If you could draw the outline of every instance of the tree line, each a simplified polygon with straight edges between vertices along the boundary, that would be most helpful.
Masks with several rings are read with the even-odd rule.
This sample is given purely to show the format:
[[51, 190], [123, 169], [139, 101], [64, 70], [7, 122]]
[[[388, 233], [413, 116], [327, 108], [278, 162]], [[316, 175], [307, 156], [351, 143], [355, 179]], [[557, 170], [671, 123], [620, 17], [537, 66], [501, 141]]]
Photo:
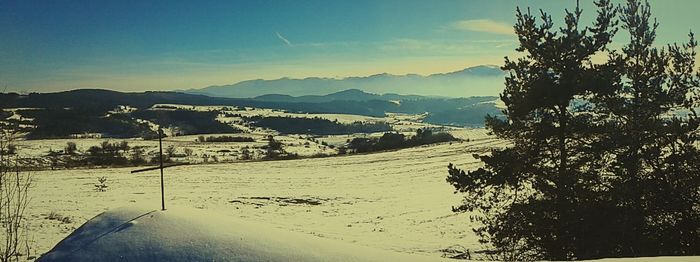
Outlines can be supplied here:
[[358, 121], [350, 123], [341, 123], [336, 120], [334, 121], [317, 117], [311, 118], [272, 116], [265, 117], [259, 116], [244, 117], [245, 121], [249, 122], [254, 126], [272, 129], [284, 134], [303, 134], [326, 135], [334, 135], [360, 133], [368, 133], [389, 131], [392, 130], [391, 126], [384, 122], [362, 122]]
[[378, 138], [360, 137], [354, 138], [348, 142], [347, 148], [352, 150], [357, 153], [361, 153], [386, 150], [405, 148], [429, 144], [456, 141], [459, 140], [448, 133], [441, 132], [433, 133], [431, 129], [417, 129], [415, 136], [408, 137], [401, 133], [387, 132]]
[[128, 113], [117, 113], [106, 111], [101, 111], [92, 107], [77, 107], [75, 108], [60, 108], [28, 109], [18, 110], [18, 113], [24, 117], [34, 119], [30, 122], [26, 121], [18, 124], [27, 124], [35, 126], [27, 130], [26, 139], [67, 138], [77, 134], [92, 133], [99, 133], [105, 137], [118, 138], [133, 138], [138, 137], [146, 139], [157, 139], [157, 133], [143, 120], [147, 120], [164, 127], [169, 127], [178, 135], [225, 133], [239, 133], [243, 131], [217, 120], [220, 111], [196, 111], [179, 109], [175, 110], [155, 110], [143, 109]]

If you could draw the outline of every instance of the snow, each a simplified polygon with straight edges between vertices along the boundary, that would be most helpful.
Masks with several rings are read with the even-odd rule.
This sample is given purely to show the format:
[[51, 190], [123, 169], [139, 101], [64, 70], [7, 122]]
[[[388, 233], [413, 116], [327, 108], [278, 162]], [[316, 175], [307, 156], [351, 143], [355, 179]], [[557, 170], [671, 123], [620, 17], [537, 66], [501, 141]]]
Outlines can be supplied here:
[[[494, 139], [485, 129], [461, 129], [451, 132], [470, 141], [438, 144], [378, 153], [279, 161], [247, 161], [174, 167], [165, 170], [165, 197], [169, 210], [164, 214], [180, 221], [192, 219], [170, 212], [179, 209], [196, 209], [198, 221], [187, 222], [194, 224], [192, 228], [184, 228], [174, 235], [162, 237], [188, 236], [216, 225], [222, 230], [248, 223], [259, 223], [258, 227], [290, 233], [296, 241], [297, 234], [324, 242], [335, 243], [340, 242], [355, 246], [359, 250], [365, 248], [440, 258], [447, 248], [460, 246], [473, 252], [484, 249], [471, 230], [475, 225], [470, 222], [468, 213], [453, 213], [450, 208], [462, 202], [462, 196], [453, 194], [454, 188], [445, 182], [448, 163], [453, 163], [461, 168], [474, 169], [482, 164], [472, 157], [472, 153], [483, 153], [494, 147], [505, 146], [505, 142]], [[134, 168], [111, 168], [107, 169], [77, 169], [34, 172], [34, 184], [31, 190], [32, 200], [26, 212], [35, 254], [43, 254], [68, 235], [97, 214], [126, 205], [145, 205], [153, 209], [160, 207], [160, 185], [158, 171], [135, 174], [129, 174]], [[164, 142], [164, 147], [174, 143], [180, 148], [193, 147], [197, 153], [211, 152], [214, 148], [234, 147], [233, 143], [193, 143], [195, 136], [170, 138]], [[43, 140], [39, 141], [21, 141], [25, 149], [32, 149], [37, 153], [64, 145], [67, 140]], [[98, 177], [107, 177], [107, 192], [98, 192], [94, 190]], [[145, 209], [134, 213], [130, 211], [114, 211], [112, 217], [132, 217]], [[155, 147], [156, 141], [133, 141], [134, 145]], [[81, 147], [97, 143], [101, 140], [76, 140]], [[151, 218], [141, 218], [133, 228], [138, 231]], [[670, 261], [700, 261], [700, 258], [669, 258]], [[278, 137], [290, 144], [292, 139], [307, 141], [296, 136]], [[348, 136], [337, 136], [328, 139], [346, 140]], [[197, 236], [199, 243], [207, 243], [203, 236]], [[215, 213], [217, 218], [211, 221], [209, 213]], [[132, 249], [146, 244], [140, 243], [131, 245]], [[185, 243], [170, 243], [171, 248]]]
[[[176, 152], [175, 161], [194, 163], [213, 162], [234, 162], [240, 160], [244, 148], [250, 151], [255, 159], [261, 159], [266, 151], [261, 148], [267, 144], [266, 139], [268, 135], [273, 135], [276, 140], [283, 142], [285, 151], [305, 157], [337, 154], [338, 150], [322, 144], [322, 142], [338, 147], [345, 145], [347, 141], [351, 140], [356, 137], [381, 137], [385, 132], [344, 135], [327, 135], [327, 136], [299, 134], [280, 134], [273, 130], [258, 128], [251, 129], [243, 125], [232, 123], [230, 124], [245, 131], [244, 133], [228, 134], [207, 134], [202, 136], [242, 136], [254, 138], [257, 142], [196, 143], [199, 135], [169, 136], [163, 140], [164, 147], [175, 146]], [[79, 152], [85, 152], [92, 146], [97, 146], [104, 141], [117, 142], [128, 142], [129, 146], [141, 148], [149, 158], [158, 152], [157, 144], [153, 140], [129, 139], [99, 138], [99, 134], [92, 134], [97, 137], [88, 137], [61, 139], [23, 140], [17, 141], [18, 151], [26, 164], [40, 168], [51, 168], [51, 160], [46, 157], [51, 151], [58, 152], [62, 151], [68, 142], [76, 143]], [[342, 122], [365, 121], [383, 121], [391, 124], [395, 130], [409, 136], [413, 135], [418, 128], [432, 128], [436, 131], [448, 131], [456, 137], [464, 139], [494, 139], [482, 128], [475, 129], [432, 125], [419, 122], [426, 115], [389, 114], [384, 118], [375, 118], [360, 116], [291, 114], [267, 109], [249, 109], [250, 114], [266, 116], [274, 113], [278, 113], [296, 117], [322, 117]], [[228, 122], [234, 121], [239, 118], [231, 117], [220, 117], [219, 121]], [[197, 110], [221, 109], [224, 107], [197, 107]], [[191, 150], [192, 155], [184, 157], [185, 148]], [[152, 129], [157, 129], [157, 125], [150, 123]], [[166, 127], [166, 133], [170, 133]]]
[[[286, 117], [309, 118], [316, 118], [316, 117], [333, 121], [337, 120], [342, 123], [350, 123], [358, 121], [363, 122], [378, 122], [385, 121], [385, 118], [346, 114], [325, 114], [303, 113], [298, 113], [286, 112], [285, 110], [262, 108], [256, 108], [250, 107], [240, 108], [233, 106], [198, 106], [175, 104], [157, 104], [152, 107], [152, 109], [163, 110], [163, 107], [168, 107], [180, 109], [199, 111], [220, 111], [232, 114], [239, 114], [244, 117], [252, 117], [256, 116], [271, 117]], [[227, 118], [220, 118], [222, 122], [226, 122], [234, 120], [239, 120], [241, 118], [229, 117]]]
[[[461, 196], [453, 194], [453, 188], [445, 182], [448, 162], [456, 163], [461, 167], [476, 167], [479, 162], [471, 157], [472, 152], [481, 152], [501, 142], [491, 140], [426, 146], [381, 153], [295, 160], [248, 162], [183, 166], [165, 169], [165, 192], [167, 205], [204, 209], [236, 219], [260, 222], [274, 228], [386, 250], [439, 257], [443, 254], [440, 250], [457, 244], [474, 251], [483, 249], [471, 231], [472, 226], [467, 215], [452, 213], [451, 207], [461, 202]], [[87, 169], [44, 171], [34, 173], [33, 199], [27, 213], [37, 252], [44, 253], [83, 223], [97, 214], [129, 203], [144, 204], [157, 209], [160, 205], [160, 192], [159, 175], [157, 171], [135, 174], [130, 174], [131, 168], [114, 168], [110, 169]], [[94, 185], [101, 176], [107, 177], [107, 192], [95, 192]], [[70, 218], [64, 222], [46, 219], [51, 212]]]
[[441, 261], [445, 259], [418, 255], [409, 255], [369, 248], [271, 228], [265, 225], [231, 218], [204, 211], [184, 208], [173, 208], [163, 211], [131, 206], [105, 212], [92, 219], [74, 232], [38, 261], [214, 261]]

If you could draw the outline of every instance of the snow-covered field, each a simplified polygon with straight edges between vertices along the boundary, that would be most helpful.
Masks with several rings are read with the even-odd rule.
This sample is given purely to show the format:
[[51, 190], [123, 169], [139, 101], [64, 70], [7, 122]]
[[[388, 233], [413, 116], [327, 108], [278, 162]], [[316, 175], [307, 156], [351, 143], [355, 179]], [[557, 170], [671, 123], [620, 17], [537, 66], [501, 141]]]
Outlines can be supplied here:
[[[371, 154], [279, 161], [244, 162], [220, 164], [183, 166], [166, 169], [165, 176], [166, 206], [204, 209], [227, 216], [263, 223], [272, 227], [360, 245], [406, 253], [417, 253], [440, 257], [443, 249], [460, 245], [473, 251], [482, 249], [472, 233], [468, 215], [451, 213], [451, 206], [459, 204], [461, 199], [445, 181], [448, 163], [455, 163], [461, 167], [470, 168], [480, 165], [471, 155], [502, 144], [503, 142], [484, 137], [484, 130], [473, 130], [471, 136], [467, 130], [462, 136], [472, 138], [470, 142], [449, 143]], [[160, 208], [159, 175], [157, 171], [135, 174], [130, 174], [131, 167], [111, 169], [89, 169], [34, 172], [35, 179], [31, 194], [33, 198], [28, 213], [32, 236], [38, 254], [44, 253], [87, 220], [106, 210], [131, 204], [150, 205], [155, 209]], [[95, 192], [97, 178], [107, 177], [107, 192]]]
[[[261, 147], [267, 144], [266, 137], [276, 133], [259, 133], [223, 134], [208, 134], [202, 136], [209, 137], [229, 136], [254, 138], [255, 142], [197, 142], [199, 135], [178, 136], [165, 138], [163, 144], [165, 148], [173, 146], [177, 156], [172, 159], [181, 162], [197, 163], [208, 162], [225, 162], [240, 161], [241, 153], [244, 148], [250, 151], [254, 159], [259, 159], [263, 157], [265, 151]], [[47, 156], [50, 151], [62, 151], [69, 142], [75, 143], [79, 152], [85, 152], [92, 146], [98, 146], [105, 141], [112, 143], [127, 142], [129, 146], [142, 148], [146, 156], [155, 156], [158, 152], [158, 140], [128, 139], [109, 139], [83, 138], [81, 139], [57, 139], [35, 140], [21, 140], [16, 142], [19, 154], [23, 158], [33, 166], [48, 169], [50, 165], [50, 160]], [[275, 140], [282, 142], [285, 151], [305, 157], [321, 154], [337, 154], [337, 150], [321, 144], [321, 139], [317, 142], [311, 140], [309, 135], [274, 135]], [[185, 149], [193, 150], [191, 156], [185, 156]], [[341, 141], [345, 142], [346, 137]]]
[[[240, 108], [229, 106], [200, 106], [165, 104], [153, 105], [153, 110], [164, 110], [183, 109], [197, 111], [217, 111], [221, 112], [217, 120], [242, 130], [242, 133], [232, 134], [208, 134], [202, 136], [238, 136], [254, 138], [255, 142], [204, 143], [197, 142], [199, 135], [173, 136], [173, 130], [167, 127], [163, 129], [168, 136], [165, 140], [166, 147], [171, 145], [175, 147], [175, 161], [195, 163], [216, 162], [233, 162], [241, 160], [244, 149], [250, 152], [252, 159], [261, 159], [266, 151], [262, 148], [267, 144], [267, 138], [270, 134], [278, 141], [282, 142], [285, 151], [303, 157], [330, 155], [338, 154], [337, 147], [346, 145], [348, 141], [356, 137], [380, 137], [384, 132], [361, 134], [319, 136], [315, 135], [281, 134], [274, 130], [250, 126], [242, 117], [263, 116], [261, 117], [279, 116], [301, 118], [321, 118], [342, 123], [365, 122], [370, 123], [383, 122], [387, 123], [397, 132], [401, 132], [409, 136], [414, 135], [417, 129], [429, 128], [435, 131], [446, 131], [451, 133], [456, 137], [464, 139], [474, 139], [474, 137], [484, 137], [487, 132], [483, 129], [474, 129], [442, 126], [423, 123], [424, 114], [411, 115], [407, 114], [388, 113], [385, 117], [376, 117], [342, 114], [318, 114], [290, 113], [279, 110], [259, 108]], [[138, 138], [128, 139], [103, 138], [98, 134], [88, 134], [94, 137], [35, 140], [17, 140], [16, 144], [25, 165], [41, 169], [53, 168], [54, 164], [48, 156], [54, 152], [62, 152], [69, 142], [76, 144], [78, 152], [85, 152], [92, 146], [99, 146], [103, 141], [116, 142], [127, 142], [131, 148], [137, 147], [142, 149], [146, 157], [153, 157], [158, 153], [157, 143]], [[134, 108], [122, 106], [111, 112], [131, 112]], [[153, 130], [157, 130], [158, 126], [149, 122]], [[190, 155], [185, 156], [185, 149], [190, 150]], [[21, 118], [17, 113], [10, 118]], [[60, 161], [56, 164], [59, 168], [63, 166]], [[22, 118], [26, 121], [32, 121], [28, 118]], [[13, 113], [18, 110], [12, 108]], [[81, 136], [86, 134], [75, 134]]]

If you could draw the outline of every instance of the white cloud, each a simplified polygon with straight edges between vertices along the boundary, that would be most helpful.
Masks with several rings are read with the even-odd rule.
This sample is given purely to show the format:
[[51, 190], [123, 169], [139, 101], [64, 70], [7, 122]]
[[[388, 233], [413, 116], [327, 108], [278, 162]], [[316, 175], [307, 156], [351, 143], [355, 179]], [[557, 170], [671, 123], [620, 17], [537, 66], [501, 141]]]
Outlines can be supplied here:
[[278, 32], [275, 32], [276, 36], [288, 46], [291, 46], [292, 44], [292, 43]]
[[461, 30], [479, 32], [483, 32], [496, 34], [507, 35], [513, 35], [514, 31], [512, 25], [502, 22], [486, 19], [476, 19], [474, 20], [464, 20], [458, 21], [452, 24], [452, 28]]

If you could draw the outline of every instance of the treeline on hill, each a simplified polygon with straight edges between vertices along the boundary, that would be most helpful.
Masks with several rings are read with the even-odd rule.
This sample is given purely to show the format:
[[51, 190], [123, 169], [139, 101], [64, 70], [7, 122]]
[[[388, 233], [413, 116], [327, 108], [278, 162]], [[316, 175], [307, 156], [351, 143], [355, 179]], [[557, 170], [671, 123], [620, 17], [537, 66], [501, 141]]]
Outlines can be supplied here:
[[219, 114], [219, 111], [203, 111], [181, 110], [139, 110], [130, 114], [133, 118], [144, 119], [153, 122], [161, 126], [170, 127], [174, 127], [179, 135], [203, 134], [224, 133], [240, 133], [242, 131], [227, 124], [217, 121], [216, 119]]
[[317, 117], [311, 118], [282, 117], [278, 116], [264, 117], [258, 116], [252, 117], [243, 117], [246, 121], [250, 122], [253, 126], [272, 129], [284, 134], [303, 134], [326, 135], [335, 135], [361, 133], [383, 132], [392, 130], [391, 126], [384, 122], [368, 123], [370, 122], [355, 122], [346, 124]]
[[[501, 98], [506, 105], [505, 118], [489, 118], [486, 125], [499, 138], [508, 141], [511, 146], [493, 149], [487, 154], [475, 156], [485, 164], [479, 169], [461, 170], [450, 163], [447, 180], [465, 199], [454, 211], [471, 213], [472, 223], [465, 223], [469, 228], [478, 223], [474, 231], [483, 243], [491, 244], [490, 258], [498, 260], [582, 260], [615, 257], [698, 256], [700, 251], [700, 119], [696, 112], [700, 79], [695, 60], [697, 43], [691, 32], [687, 43], [664, 46], [655, 43], [657, 23], [652, 19], [649, 3], [631, 0], [617, 7], [607, 0], [599, 0], [597, 16], [590, 28], [579, 24], [581, 11], [578, 7], [565, 15], [565, 25], [555, 29], [549, 15], [542, 13], [540, 22], [533, 14], [517, 11], [515, 30], [521, 45], [515, 50], [525, 53], [516, 60], [506, 59], [504, 69], [510, 72]], [[612, 45], [618, 21], [629, 36], [629, 43]], [[599, 63], [592, 62], [597, 54], [607, 54], [607, 60]]]
[[373, 100], [369, 101], [338, 101], [318, 103], [305, 103], [258, 101], [251, 99], [240, 99], [212, 97], [174, 92], [159, 92], [125, 93], [115, 91], [94, 89], [82, 89], [55, 93], [32, 93], [28, 95], [22, 95], [15, 93], [0, 93], [0, 108], [47, 108], [51, 109], [84, 107], [94, 109], [98, 112], [106, 112], [121, 105], [127, 105], [138, 109], [149, 108], [157, 104], [175, 104], [200, 106], [215, 105], [277, 109], [293, 112], [322, 113], [340, 113], [373, 116], [384, 116], [386, 112], [392, 112], [396, 105], [388, 101]]
[[12, 130], [19, 133], [26, 133], [30, 131], [33, 123], [27, 119], [15, 118], [10, 118], [14, 113], [10, 111], [0, 110], [0, 128], [4, 128], [6, 130]]
[[434, 133], [429, 129], [418, 129], [415, 135], [409, 138], [407, 138], [404, 134], [391, 132], [385, 133], [380, 138], [354, 138], [348, 142], [348, 149], [350, 149], [357, 153], [359, 153], [405, 148], [429, 144], [456, 141], [459, 139], [454, 138], [451, 134], [442, 132]]
[[86, 133], [100, 133], [103, 137], [118, 138], [133, 138], [138, 137], [146, 139], [152, 139], [157, 138], [157, 132], [153, 131], [148, 123], [136, 119], [141, 119], [153, 122], [161, 126], [173, 128], [178, 135], [222, 133], [237, 133], [241, 131], [217, 120], [218, 111], [162, 110], [138, 110], [134, 112], [112, 113], [108, 111], [100, 111], [90, 107], [71, 108], [35, 109], [18, 110], [19, 114], [26, 118], [33, 118], [32, 122], [26, 122], [36, 127], [28, 130], [27, 139], [65, 138]]
[[254, 141], [256, 140], [251, 137], [233, 136], [209, 136], [207, 137], [203, 136], [199, 136], [197, 140], [199, 142], [256, 142]]
[[[283, 95], [268, 95], [259, 97], [255, 99], [283, 102], [298, 101], [305, 101], [306, 108], [283, 108], [290, 111], [299, 110], [303, 112], [329, 113], [320, 108], [316, 108], [307, 105], [320, 104], [324, 101], [335, 101], [331, 103], [340, 112], [348, 114], [358, 114], [374, 116], [384, 116], [384, 112], [412, 114], [418, 114], [429, 113], [424, 122], [434, 124], [477, 127], [483, 127], [484, 123], [483, 118], [488, 115], [501, 115], [500, 110], [494, 105], [499, 97], [485, 96], [462, 98], [438, 98], [409, 95], [376, 95], [357, 90], [347, 90], [324, 96], [310, 96], [294, 97]], [[378, 113], [367, 114], [357, 111], [343, 109], [342, 104], [349, 103], [364, 103], [372, 99], [378, 99], [376, 103], [365, 103], [369, 111]], [[390, 103], [390, 101], [398, 101], [398, 103]], [[345, 99], [354, 101], [343, 101]]]
[[494, 103], [478, 103], [476, 104], [468, 105], [453, 109], [441, 111], [428, 111], [430, 112], [423, 121], [427, 123], [442, 125], [447, 125], [471, 127], [483, 127], [484, 117], [488, 115], [500, 117], [502, 114], [499, 109], [495, 107]]
[[140, 137], [148, 139], [157, 137], [157, 133], [151, 130], [148, 124], [144, 123], [140, 123], [126, 114], [113, 114], [106, 116], [106, 112], [102, 112], [96, 111], [92, 108], [59, 108], [54, 109], [37, 109], [19, 110], [18, 113], [24, 117], [33, 119], [32, 123], [36, 127], [29, 130], [26, 139], [65, 138], [75, 134], [94, 133], [101, 133], [108, 137], [121, 138]]
[[3, 110], [0, 110], [0, 120], [4, 120], [8, 118], [13, 115], [12, 112], [7, 111]]

